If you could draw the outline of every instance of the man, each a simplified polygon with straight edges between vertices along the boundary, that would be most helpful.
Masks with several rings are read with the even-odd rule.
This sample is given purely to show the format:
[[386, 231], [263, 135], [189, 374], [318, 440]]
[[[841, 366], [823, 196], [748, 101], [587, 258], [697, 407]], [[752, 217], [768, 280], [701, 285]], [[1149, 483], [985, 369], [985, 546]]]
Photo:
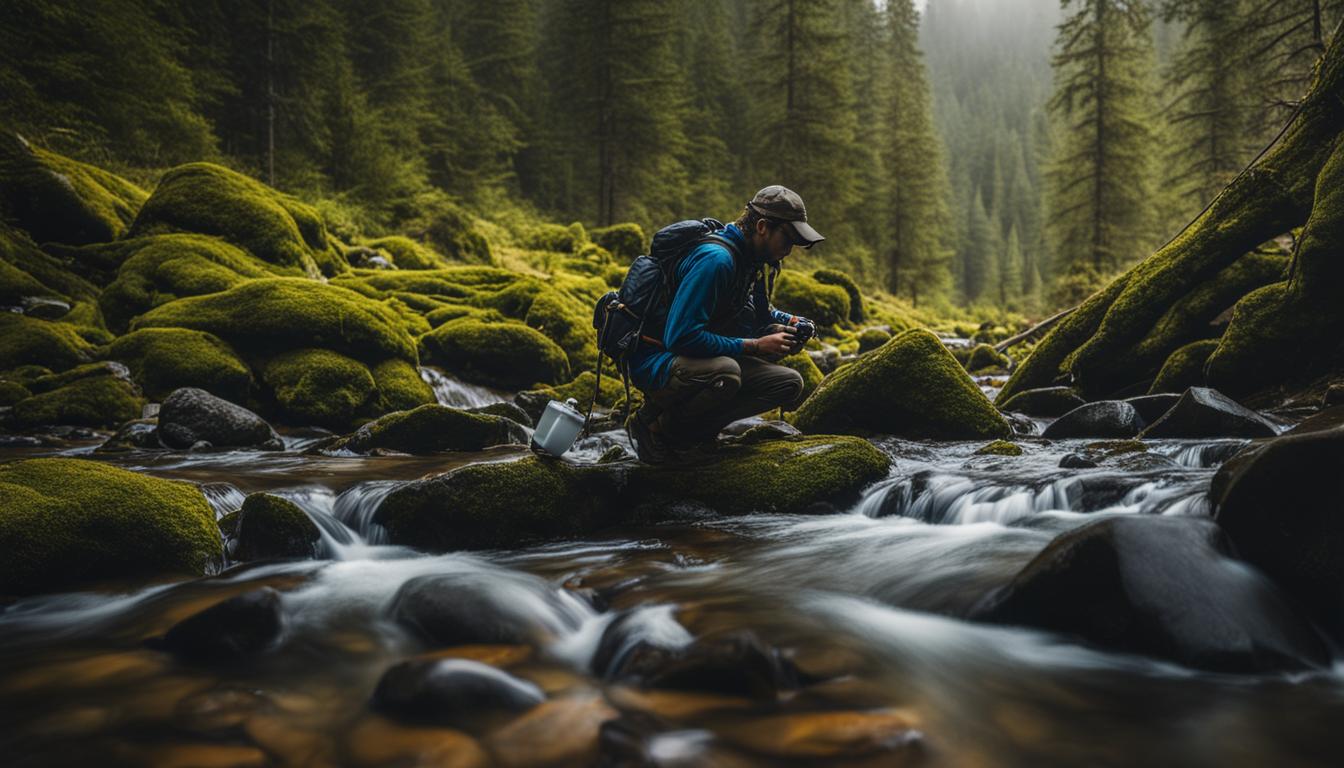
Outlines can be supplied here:
[[644, 344], [630, 358], [631, 380], [645, 393], [645, 404], [629, 423], [640, 460], [657, 464], [675, 457], [676, 450], [714, 439], [729, 422], [780, 407], [793, 408], [801, 398], [804, 381], [797, 371], [771, 362], [799, 350], [805, 339], [795, 333], [800, 324], [813, 331], [811, 321], [771, 308], [767, 296], [780, 262], [796, 246], [807, 248], [825, 239], [808, 224], [803, 200], [794, 192], [777, 184], [761, 189], [746, 206], [740, 218], [718, 234], [722, 241], [710, 239], [696, 246], [674, 266], [674, 292], [661, 336], [662, 345]]

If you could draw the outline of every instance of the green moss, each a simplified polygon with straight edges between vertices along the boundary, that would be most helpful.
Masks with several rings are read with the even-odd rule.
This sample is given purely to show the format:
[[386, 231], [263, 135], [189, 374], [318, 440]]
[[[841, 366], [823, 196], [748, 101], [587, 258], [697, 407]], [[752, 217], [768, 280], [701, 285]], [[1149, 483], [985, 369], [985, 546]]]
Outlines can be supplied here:
[[[488, 312], [479, 308], [470, 306], [449, 304], [431, 311], [425, 316], [430, 328], [435, 328], [451, 320], [470, 316], [483, 317]], [[502, 320], [502, 315], [498, 318]]]
[[975, 455], [1018, 456], [1022, 455], [1023, 451], [1020, 446], [1012, 442], [1005, 440], [996, 440], [975, 451]]
[[0, 312], [0, 370], [9, 369], [31, 364], [59, 370], [69, 368], [92, 359], [94, 346], [80, 336], [77, 327], [67, 323], [41, 320], [7, 312]]
[[220, 166], [207, 163], [193, 163], [174, 168], [166, 173], [137, 216], [131, 230], [133, 236], [182, 232], [217, 236], [270, 264], [301, 269], [308, 276], [332, 275], [346, 271], [348, 267], [334, 240], [328, 237], [323, 223], [314, 209], [255, 180]]
[[1148, 446], [1141, 440], [1111, 440], [1089, 443], [1084, 446], [1085, 450], [1111, 456], [1129, 453], [1147, 452]]
[[861, 332], [857, 338], [858, 345], [857, 350], [860, 354], [872, 351], [880, 347], [892, 338], [892, 335], [881, 329], [875, 328], [869, 328]]
[[590, 234], [593, 242], [605, 249], [627, 264], [636, 257], [647, 252], [648, 240], [643, 230], [637, 223], [623, 223], [592, 230]]
[[310, 558], [315, 556], [321, 535], [319, 529], [303, 510], [289, 500], [268, 493], [253, 493], [247, 497], [238, 513], [235, 525], [236, 546], [232, 557], [242, 561], [277, 558]]
[[556, 224], [539, 222], [522, 234], [522, 243], [525, 247], [536, 250], [573, 254], [578, 252], [581, 246], [589, 241], [581, 224], [576, 223], [568, 227]]
[[140, 417], [145, 401], [125, 370], [113, 363], [93, 363], [33, 380], [28, 386], [34, 395], [15, 404], [12, 416], [15, 425], [21, 428], [58, 425], [82, 426], [100, 428], [114, 428], [127, 421]]
[[847, 321], [851, 309], [849, 295], [843, 287], [822, 283], [807, 275], [786, 269], [777, 277], [771, 302], [783, 311], [809, 318], [821, 326], [833, 327]]
[[981, 343], [971, 350], [965, 366], [968, 371], [980, 371], [986, 369], [1007, 369], [1010, 363], [1007, 357], [997, 351], [990, 344]]
[[[541, 387], [521, 393], [524, 397], [529, 396], [556, 400], [562, 402], [571, 398], [577, 401], [579, 411], [586, 412], [593, 400], [596, 377], [595, 371], [586, 370], [570, 381], [556, 386]], [[608, 362], [604, 370], [596, 405], [607, 408], [613, 408], [624, 396], [624, 388], [619, 374], [614, 372]]]
[[990, 403], [936, 336], [927, 331], [917, 329], [900, 334], [881, 348], [830, 374], [794, 415], [794, 424], [805, 432], [886, 433], [903, 436], [963, 439], [1007, 437], [1011, 431], [1007, 422]]
[[384, 251], [390, 256], [393, 264], [400, 270], [425, 270], [440, 269], [449, 265], [447, 260], [432, 249], [410, 238], [398, 235], [394, 235], [367, 241], [363, 243], [369, 247]]
[[393, 356], [414, 364], [418, 362], [414, 342], [395, 313], [382, 304], [347, 289], [299, 278], [253, 279], [223, 292], [173, 301], [149, 311], [134, 322], [132, 328], [179, 327], [205, 331], [222, 338], [243, 354], [266, 354], [282, 349], [321, 347], [367, 362], [377, 362]]
[[295, 349], [275, 356], [263, 364], [260, 371], [261, 379], [271, 390], [279, 417], [287, 423], [306, 426], [312, 425], [336, 428], [346, 428], [356, 423], [366, 404], [376, 394], [377, 388], [371, 372], [363, 363], [327, 349]]
[[218, 238], [185, 234], [171, 234], [138, 238], [117, 244], [129, 254], [118, 271], [116, 277], [104, 290], [99, 298], [99, 305], [110, 328], [123, 333], [134, 318], [155, 307], [180, 298], [214, 293], [232, 288], [248, 279], [274, 276], [268, 265]]
[[18, 382], [5, 379], [0, 379], [0, 407], [11, 406], [20, 401], [28, 397], [32, 394], [28, 389]]
[[34, 241], [79, 244], [109, 241], [121, 236], [147, 196], [143, 191], [123, 179], [105, 171], [29, 145], [12, 132], [4, 131], [0, 133], [0, 213], [32, 236]]
[[221, 541], [211, 508], [199, 490], [190, 484], [160, 479], [91, 461], [48, 457], [0, 465], [0, 548], [6, 555], [0, 559], [0, 594], [24, 594], [64, 590], [101, 580], [146, 578], [167, 575], [186, 577], [200, 576], [221, 558]]
[[1148, 392], [1151, 394], [1169, 392], [1179, 393], [1192, 386], [1205, 386], [1204, 367], [1210, 356], [1220, 343], [1216, 338], [1189, 343], [1171, 353], [1158, 373]]
[[380, 298], [399, 293], [413, 293], [444, 302], [455, 303], [475, 300], [477, 296], [498, 290], [520, 279], [519, 275], [506, 270], [490, 267], [454, 267], [445, 269], [414, 271], [363, 271], [356, 274], [338, 277], [331, 282], [373, 298]]
[[592, 326], [592, 306], [557, 290], [545, 290], [537, 295], [531, 304], [523, 320], [527, 325], [541, 332], [561, 347], [567, 355], [571, 371], [594, 367], [597, 361], [596, 335]]
[[435, 396], [431, 387], [422, 380], [416, 367], [400, 359], [393, 358], [373, 365], [370, 370], [378, 390], [379, 400], [377, 408], [378, 413], [386, 413], [414, 408], [423, 404], [435, 402]]
[[513, 389], [524, 388], [537, 383], [556, 383], [568, 380], [570, 369], [564, 350], [540, 332], [518, 322], [491, 323], [472, 317], [465, 317], [447, 322], [421, 337], [420, 343], [427, 356], [447, 370], [471, 381]]
[[22, 298], [29, 296], [49, 297], [71, 302], [96, 300], [99, 289], [87, 280], [74, 273], [75, 265], [65, 263], [41, 251], [26, 233], [0, 221], [0, 305], [17, 305]]
[[492, 260], [490, 244], [472, 216], [459, 206], [443, 197], [435, 197], [422, 205], [422, 212], [419, 218], [411, 223], [411, 231], [423, 232], [426, 240], [433, 248], [453, 262], [472, 264], [489, 264]]
[[522, 277], [509, 284], [493, 290], [479, 292], [473, 302], [477, 306], [498, 311], [504, 316], [520, 320], [525, 318], [533, 302], [539, 296], [549, 290], [547, 283], [540, 279], [532, 277]]
[[839, 270], [831, 269], [819, 269], [812, 272], [812, 277], [819, 283], [838, 286], [844, 289], [849, 298], [849, 311], [848, 318], [851, 322], [860, 323], [865, 320], [865, 315], [863, 299], [857, 285], [849, 275]]
[[248, 402], [255, 385], [251, 372], [229, 345], [211, 333], [179, 328], [145, 328], [117, 339], [107, 351], [107, 357], [126, 364], [133, 378], [152, 400], [162, 400], [179, 387], [196, 387], [235, 403]]
[[1066, 387], [1051, 387], [1028, 390], [1020, 392], [997, 406], [1003, 411], [1015, 411], [1035, 416], [1059, 416], [1085, 403], [1076, 390]]
[[823, 381], [824, 376], [809, 354], [804, 350], [796, 354], [787, 356], [780, 360], [779, 364], [798, 372], [803, 377], [803, 398], [809, 397]]
[[457, 408], [436, 404], [426, 404], [413, 409], [389, 414], [363, 426], [353, 434], [344, 437], [325, 448], [328, 452], [345, 450], [362, 454], [381, 449], [414, 454], [429, 454], [447, 451], [477, 451], [491, 446], [522, 442], [527, 434], [508, 420], [495, 415], [471, 413]]

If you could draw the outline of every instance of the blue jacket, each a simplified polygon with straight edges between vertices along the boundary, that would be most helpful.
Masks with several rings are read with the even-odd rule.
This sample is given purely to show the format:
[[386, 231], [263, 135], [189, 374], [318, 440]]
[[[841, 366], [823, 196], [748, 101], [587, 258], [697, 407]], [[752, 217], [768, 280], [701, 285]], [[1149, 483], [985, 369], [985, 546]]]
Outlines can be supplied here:
[[[771, 322], [789, 323], [793, 316], [769, 307], [764, 280], [757, 280], [741, 313], [718, 329], [736, 335], [724, 335], [709, 329], [710, 320], [719, 313], [720, 302], [731, 300], [736, 267], [732, 253], [721, 244], [705, 243], [696, 247], [679, 262], [675, 276], [676, 291], [669, 309], [662, 339], [665, 349], [659, 349], [651, 345], [640, 345], [630, 359], [631, 380], [642, 390], [655, 390], [667, 385], [671, 364], [676, 356], [707, 358], [720, 356], [741, 357], [747, 338], [755, 338], [760, 329]], [[745, 252], [746, 244], [742, 232], [731, 223], [719, 234], [733, 241]]]

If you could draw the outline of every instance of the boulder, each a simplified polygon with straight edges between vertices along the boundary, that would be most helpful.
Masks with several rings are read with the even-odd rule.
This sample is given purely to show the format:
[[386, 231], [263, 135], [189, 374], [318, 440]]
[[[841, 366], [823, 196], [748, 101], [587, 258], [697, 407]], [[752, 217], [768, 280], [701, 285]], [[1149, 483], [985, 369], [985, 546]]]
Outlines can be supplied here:
[[284, 450], [283, 441], [266, 421], [252, 411], [222, 399], [200, 389], [187, 387], [177, 390], [164, 400], [159, 411], [159, 438], [168, 447], [180, 449], [189, 448], [200, 441], [206, 441], [216, 448], [234, 447], [255, 448], [263, 450]]
[[322, 448], [327, 453], [343, 451], [364, 455], [379, 449], [414, 454], [429, 454], [445, 451], [477, 451], [492, 446], [508, 444], [527, 444], [529, 437], [523, 426], [511, 419], [489, 414], [480, 414], [438, 404], [426, 404], [411, 410], [389, 414]]
[[1086, 404], [1074, 388], [1062, 386], [1025, 390], [1014, 395], [999, 405], [1001, 411], [1014, 411], [1037, 417], [1057, 417]]
[[519, 713], [529, 710], [546, 700], [545, 694], [534, 684], [482, 663], [465, 659], [413, 659], [396, 664], [388, 669], [379, 681], [371, 701], [372, 709], [399, 720], [428, 725], [451, 726], [469, 722], [494, 712]]
[[523, 323], [509, 322], [488, 322], [477, 317], [465, 316], [444, 323], [420, 338], [420, 344], [429, 360], [469, 381], [512, 389], [521, 389], [537, 384], [558, 384], [569, 379], [570, 367], [564, 350], [547, 336]]
[[136, 419], [126, 422], [117, 431], [94, 451], [98, 453], [109, 453], [139, 450], [160, 450], [164, 448], [158, 437], [157, 428], [157, 417], [147, 419]]
[[405, 582], [392, 599], [389, 610], [392, 619], [413, 632], [423, 641], [437, 647], [476, 644], [540, 645], [553, 639], [559, 631], [577, 628], [578, 611], [576, 602], [538, 577], [521, 574], [473, 570], [415, 577]]
[[230, 554], [233, 559], [243, 561], [266, 559], [311, 559], [316, 556], [321, 536], [319, 529], [309, 516], [294, 503], [281, 497], [265, 493], [253, 493], [246, 498], [236, 518], [233, 549]]
[[41, 458], [0, 465], [0, 552], [0, 594], [27, 594], [68, 589], [102, 580], [136, 579], [171, 575], [183, 577], [198, 577], [221, 559], [222, 547], [212, 508], [198, 489], [190, 484], [165, 480], [90, 461], [62, 458]]
[[406, 236], [394, 235], [365, 242], [366, 246], [381, 252], [391, 257], [392, 264], [399, 270], [426, 270], [442, 268], [448, 266], [448, 261], [428, 247]]
[[56, 370], [63, 370], [92, 361], [95, 346], [81, 336], [78, 328], [66, 322], [42, 320], [10, 312], [0, 312], [0, 370], [7, 370], [27, 365], [37, 365]]
[[892, 338], [891, 334], [880, 328], [869, 328], [862, 331], [857, 337], [859, 354], [863, 354], [879, 348]]
[[514, 402], [506, 402], [502, 401], [481, 406], [466, 408], [466, 413], [495, 416], [511, 420], [528, 428], [534, 427], [535, 419], [521, 406]]
[[1244, 407], [1216, 390], [1202, 387], [1190, 387], [1167, 413], [1146, 428], [1140, 436], [1147, 438], [1272, 437], [1278, 433], [1274, 425], [1259, 414]]
[[636, 257], [648, 251], [648, 240], [640, 226], [634, 223], [623, 223], [606, 227], [594, 229], [589, 233], [593, 242], [628, 264]]
[[801, 397], [805, 399], [812, 394], [824, 379], [824, 375], [818, 367], [811, 356], [804, 351], [792, 355], [786, 356], [779, 360], [778, 364], [791, 369], [799, 373], [803, 380], [803, 389]]
[[287, 351], [270, 358], [261, 366], [260, 377], [273, 396], [275, 404], [274, 415], [285, 423], [298, 426], [318, 426], [336, 429], [348, 428], [359, 419], [360, 415], [370, 409], [377, 394], [377, 385], [369, 368], [359, 361], [327, 349], [307, 348]]
[[962, 439], [1007, 438], [1012, 429], [934, 334], [920, 328], [900, 334], [878, 350], [832, 372], [794, 414], [792, 421], [804, 433], [884, 433], [913, 438]]
[[849, 296], [844, 287], [821, 282], [806, 274], [791, 270], [783, 270], [776, 281], [772, 300], [781, 310], [810, 319], [822, 327], [833, 327], [848, 321], [851, 309]]
[[222, 601], [174, 625], [156, 645], [188, 662], [205, 665], [229, 665], [244, 661], [266, 650], [279, 638], [283, 624], [280, 595], [274, 588], [262, 587]]
[[1058, 465], [1060, 468], [1073, 469], [1081, 469], [1094, 468], [1098, 466], [1098, 461], [1083, 454], [1075, 453], [1069, 453], [1062, 456]]
[[1344, 491], [1344, 426], [1325, 426], [1319, 430], [1296, 432], [1250, 446], [1223, 464], [1214, 477], [1210, 491], [1215, 516], [1243, 558], [1265, 572], [1337, 639], [1344, 642], [1344, 564], [1339, 555], [1344, 543], [1344, 517], [1339, 513]]
[[41, 376], [29, 382], [26, 386], [33, 395], [14, 404], [12, 418], [14, 426], [24, 429], [42, 426], [60, 425], [102, 428], [114, 428], [141, 415], [145, 401], [126, 367], [115, 361], [82, 365], [61, 373]]
[[1071, 635], [1107, 648], [1168, 659], [1193, 668], [1230, 673], [1262, 673], [1321, 668], [1329, 663], [1329, 652], [1310, 624], [1285, 602], [1269, 580], [1232, 559], [1232, 545], [1213, 521], [1187, 517], [1115, 516], [1077, 528], [1054, 539], [1008, 585], [990, 594], [972, 612], [972, 619], [1002, 624], [1029, 626]]
[[819, 269], [812, 272], [812, 278], [823, 285], [838, 286], [845, 291], [849, 299], [849, 310], [848, 319], [854, 323], [862, 323], [866, 318], [862, 296], [856, 283], [851, 276], [842, 271], [834, 269]]
[[1042, 436], [1048, 439], [1081, 438], [1131, 438], [1139, 434], [1144, 425], [1136, 409], [1128, 402], [1111, 400], [1089, 403], [1069, 411], [1043, 430]]
[[1173, 393], [1159, 393], [1127, 398], [1125, 401], [1134, 407], [1145, 424], [1152, 424], [1169, 411], [1180, 400], [1180, 395]]
[[1004, 440], [996, 440], [982, 447], [975, 451], [975, 455], [1016, 456], [1021, 456], [1023, 452], [1020, 446], [1012, 442]]
[[[578, 410], [585, 413], [594, 399], [596, 375], [593, 371], [585, 370], [568, 383], [552, 386], [540, 387], [518, 393], [513, 401], [531, 418], [533, 423], [539, 419], [549, 401], [554, 400], [561, 402], [571, 398], [578, 402]], [[623, 385], [620, 375], [609, 369], [604, 371], [596, 401], [597, 406], [604, 408], [613, 408], [624, 395]]]
[[421, 376], [418, 367], [400, 358], [389, 358], [368, 367], [378, 392], [374, 410], [371, 415], [378, 415], [415, 408], [421, 405], [433, 403], [437, 400], [433, 389]]
[[1010, 360], [991, 345], [986, 343], [982, 343], [975, 346], [970, 352], [965, 366], [968, 371], [974, 372], [989, 369], [997, 371], [1006, 370], [1010, 365]]
[[126, 364], [132, 377], [149, 398], [159, 402], [181, 387], [195, 387], [229, 401], [246, 401], [252, 394], [255, 387], [251, 371], [227, 343], [207, 332], [177, 328], [146, 328], [118, 338], [108, 350], [107, 357]]

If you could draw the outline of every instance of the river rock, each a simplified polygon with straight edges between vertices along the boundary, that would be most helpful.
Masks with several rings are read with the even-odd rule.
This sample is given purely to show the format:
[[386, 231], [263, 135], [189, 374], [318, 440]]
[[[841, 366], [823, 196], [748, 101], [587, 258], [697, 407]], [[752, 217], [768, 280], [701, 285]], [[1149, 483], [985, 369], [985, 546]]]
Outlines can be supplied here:
[[220, 560], [223, 548], [210, 504], [196, 486], [120, 469], [105, 463], [68, 458], [43, 458], [0, 464], [0, 593], [13, 595], [66, 590], [96, 581], [134, 579], [165, 576], [198, 577]]
[[283, 450], [283, 442], [270, 424], [250, 410], [217, 397], [201, 389], [187, 387], [176, 390], [162, 403], [159, 414], [159, 438], [166, 446], [185, 450], [202, 439], [217, 448], [232, 447], [245, 447], [266, 450]]
[[236, 520], [235, 546], [232, 555], [234, 559], [242, 561], [265, 559], [311, 559], [316, 557], [321, 536], [319, 529], [309, 516], [294, 503], [281, 497], [265, 493], [253, 493], [246, 498]]
[[537, 577], [488, 571], [465, 571], [457, 573], [426, 575], [407, 580], [392, 599], [389, 613], [396, 622], [410, 629], [427, 642], [439, 646], [478, 644], [541, 644], [552, 638], [560, 630], [574, 628], [583, 611], [574, 597], [565, 595]]
[[1241, 556], [1272, 578], [1338, 640], [1344, 640], [1344, 561], [1339, 557], [1344, 544], [1344, 517], [1340, 513], [1344, 487], [1344, 425], [1295, 433], [1250, 446], [1224, 464], [1215, 475], [1210, 492], [1218, 523], [1225, 529]]
[[1030, 416], [1045, 417], [1058, 417], [1086, 403], [1073, 387], [1057, 386], [1026, 390], [1012, 396], [1000, 406], [1000, 410], [1020, 412]]
[[125, 423], [109, 438], [94, 451], [98, 453], [106, 453], [139, 450], [160, 450], [164, 447], [158, 439], [156, 418], [136, 419]]
[[1062, 456], [1058, 466], [1061, 468], [1072, 469], [1079, 469], [1094, 468], [1099, 465], [1096, 461], [1082, 454], [1076, 453], [1069, 453]]
[[1147, 438], [1271, 437], [1277, 434], [1274, 425], [1259, 414], [1244, 407], [1216, 390], [1203, 387], [1190, 387], [1164, 416], [1150, 424], [1143, 432], [1142, 437]]
[[927, 330], [913, 329], [900, 334], [878, 349], [828, 375], [794, 415], [793, 422], [804, 433], [890, 434], [910, 438], [967, 439], [1007, 438], [1012, 433], [1008, 424], [938, 338]]
[[510, 419], [528, 428], [534, 427], [536, 419], [517, 403], [502, 401], [480, 406], [472, 407], [465, 409], [467, 413], [498, 416], [503, 418]]
[[380, 450], [414, 454], [430, 454], [445, 451], [477, 451], [491, 446], [507, 444], [526, 444], [530, 437], [523, 426], [511, 419], [495, 415], [471, 413], [461, 409], [437, 404], [426, 404], [410, 410], [392, 413], [362, 426], [358, 430], [323, 447], [323, 453], [345, 452], [367, 454]]
[[195, 663], [211, 665], [227, 665], [252, 657], [270, 647], [280, 635], [283, 623], [279, 593], [274, 588], [264, 587], [225, 600], [174, 625], [162, 639], [160, 646], [180, 658]]
[[1088, 403], [1065, 414], [1043, 430], [1042, 436], [1048, 439], [1081, 438], [1130, 438], [1136, 436], [1144, 425], [1136, 409], [1127, 402], [1111, 400]]
[[394, 665], [384, 673], [373, 694], [371, 705], [375, 710], [400, 720], [423, 724], [456, 725], [493, 712], [521, 713], [533, 708], [545, 700], [545, 694], [534, 684], [479, 662], [463, 659], [412, 659]]
[[1233, 560], [1230, 540], [1212, 521], [1196, 518], [1114, 516], [1059, 535], [1006, 586], [988, 595], [972, 612], [973, 619], [1002, 624], [1024, 625], [1072, 635], [1107, 648], [1168, 659], [1193, 668], [1232, 673], [1260, 673], [1319, 668], [1329, 663], [1329, 652], [1309, 623], [1285, 602], [1269, 580]]
[[64, 372], [39, 376], [25, 384], [32, 395], [15, 403], [11, 416], [15, 427], [22, 429], [56, 425], [101, 428], [114, 428], [127, 421], [140, 416], [145, 401], [138, 386], [134, 383], [126, 366], [116, 362], [106, 361], [81, 365]]
[[1134, 407], [1145, 424], [1151, 424], [1156, 421], [1169, 411], [1180, 399], [1181, 395], [1174, 393], [1162, 393], [1138, 396], [1124, 400]]
[[766, 645], [751, 631], [742, 631], [719, 636], [702, 638], [681, 647], [667, 648], [644, 641], [637, 642], [607, 668], [605, 679], [632, 682], [646, 688], [692, 691], [761, 699], [774, 699], [799, 687], [799, 672], [795, 665], [777, 649]]

